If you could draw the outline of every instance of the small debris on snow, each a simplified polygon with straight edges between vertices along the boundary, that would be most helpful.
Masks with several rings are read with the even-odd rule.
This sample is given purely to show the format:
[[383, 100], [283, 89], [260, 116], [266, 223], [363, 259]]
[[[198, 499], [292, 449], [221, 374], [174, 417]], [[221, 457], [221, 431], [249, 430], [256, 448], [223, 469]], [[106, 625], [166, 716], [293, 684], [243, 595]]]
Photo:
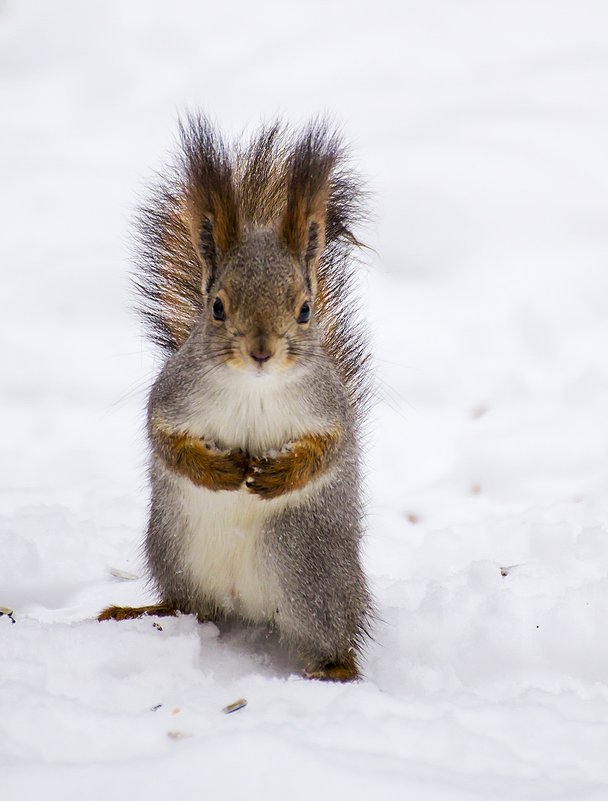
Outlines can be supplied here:
[[167, 736], [171, 739], [176, 740], [180, 740], [189, 738], [193, 736], [191, 732], [185, 732], [177, 730], [171, 730], [167, 732]]
[[476, 406], [471, 410], [471, 418], [475, 420], [480, 418], [487, 414], [490, 408], [484, 404], [480, 404]]
[[418, 524], [420, 520], [419, 516], [413, 513], [407, 513], [406, 516], [407, 521], [412, 524]]
[[163, 631], [163, 627], [158, 623], [159, 622], [153, 621], [152, 626], [159, 631]]
[[11, 621], [14, 625], [16, 623], [13, 610], [7, 607], [0, 606], [0, 617], [6, 615]]
[[115, 578], [125, 581], [134, 581], [139, 579], [138, 575], [116, 568], [111, 567], [110, 570], [110, 574]]
[[155, 712], [156, 711], [162, 707], [162, 704], [156, 704], [150, 708], [150, 712], [151, 711]]
[[180, 713], [181, 712], [181, 708], [177, 706], [171, 710], [171, 715], [176, 715]]
[[478, 483], [474, 483], [471, 487], [470, 491], [472, 495], [479, 495], [481, 492], [481, 485]]
[[247, 700], [244, 698], [240, 698], [234, 702], [224, 707], [222, 710], [225, 714], [230, 714], [243, 708], [247, 705]]

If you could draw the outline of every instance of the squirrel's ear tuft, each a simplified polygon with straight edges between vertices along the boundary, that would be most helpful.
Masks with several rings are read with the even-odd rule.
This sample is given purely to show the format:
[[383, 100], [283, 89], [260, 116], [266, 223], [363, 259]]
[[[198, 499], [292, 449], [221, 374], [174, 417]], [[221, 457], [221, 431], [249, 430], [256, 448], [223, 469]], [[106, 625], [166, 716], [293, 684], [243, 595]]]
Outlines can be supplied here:
[[199, 231], [198, 252], [202, 260], [209, 268], [213, 273], [217, 268], [217, 248], [214, 237], [213, 222], [209, 216], [205, 216], [198, 227]]
[[184, 172], [184, 193], [188, 223], [194, 248], [201, 261], [203, 272], [203, 290], [207, 291], [215, 276], [219, 262], [239, 242], [240, 232], [239, 209], [232, 168], [228, 152], [220, 137], [215, 132], [205, 117], [188, 117], [180, 126]]
[[317, 267], [325, 246], [328, 209], [331, 188], [330, 183], [332, 171], [339, 158], [340, 150], [336, 136], [329, 133], [326, 125], [321, 122], [313, 122], [295, 143], [286, 163], [286, 187], [287, 193], [285, 211], [281, 223], [280, 234], [292, 255], [304, 265], [310, 286], [316, 285]]

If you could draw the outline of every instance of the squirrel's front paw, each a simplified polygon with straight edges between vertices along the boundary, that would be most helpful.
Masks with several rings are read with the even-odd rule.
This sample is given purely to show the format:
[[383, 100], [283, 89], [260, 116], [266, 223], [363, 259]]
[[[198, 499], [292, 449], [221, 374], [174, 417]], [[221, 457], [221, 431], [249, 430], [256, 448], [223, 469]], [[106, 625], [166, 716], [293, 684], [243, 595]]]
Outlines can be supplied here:
[[250, 469], [245, 481], [248, 490], [264, 499], [273, 499], [296, 488], [293, 484], [292, 467], [291, 460], [288, 455], [280, 455], [275, 457], [252, 457], [250, 461]]
[[196, 485], [216, 491], [224, 490], [236, 492], [244, 483], [249, 463], [247, 455], [241, 449], [227, 450], [219, 450], [214, 445], [199, 440], [194, 445], [183, 451], [181, 459], [178, 465], [178, 469], [187, 476]]
[[214, 450], [210, 451], [210, 457], [205, 467], [206, 474], [211, 477], [211, 482], [214, 490], [236, 490], [240, 488], [246, 480], [246, 476], [249, 465], [249, 460], [246, 454], [240, 449], [225, 451], [218, 451]]

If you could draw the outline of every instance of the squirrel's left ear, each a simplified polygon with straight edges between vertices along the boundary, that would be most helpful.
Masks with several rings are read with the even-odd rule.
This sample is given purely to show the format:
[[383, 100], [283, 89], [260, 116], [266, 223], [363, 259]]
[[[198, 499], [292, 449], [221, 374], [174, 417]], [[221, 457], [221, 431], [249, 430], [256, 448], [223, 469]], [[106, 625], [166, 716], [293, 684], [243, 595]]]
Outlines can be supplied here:
[[330, 183], [331, 173], [338, 156], [336, 143], [333, 137], [328, 136], [324, 125], [313, 124], [296, 144], [287, 162], [286, 188], [287, 192], [285, 212], [281, 222], [280, 236], [292, 254], [303, 266], [311, 292], [316, 290], [318, 264], [326, 242], [327, 212], [330, 193]]

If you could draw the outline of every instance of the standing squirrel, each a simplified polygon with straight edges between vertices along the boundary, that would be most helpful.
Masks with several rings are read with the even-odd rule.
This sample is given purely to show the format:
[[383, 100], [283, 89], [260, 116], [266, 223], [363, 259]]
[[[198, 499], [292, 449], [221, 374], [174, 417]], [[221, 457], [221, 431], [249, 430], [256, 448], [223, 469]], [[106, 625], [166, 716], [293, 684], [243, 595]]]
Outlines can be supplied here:
[[151, 508], [145, 548], [149, 570], [162, 602], [142, 608], [107, 607], [99, 620], [193, 613], [201, 620], [218, 620], [226, 616], [273, 626], [302, 660], [307, 677], [345, 682], [359, 677], [359, 654], [368, 634], [372, 606], [359, 556], [362, 522], [360, 475], [360, 428], [369, 395], [366, 349], [352, 296], [353, 249], [360, 245], [351, 229], [362, 213], [362, 190], [349, 170], [339, 136], [318, 120], [296, 134], [278, 123], [261, 129], [248, 145], [227, 146], [205, 117], [197, 116], [180, 125], [181, 145], [174, 167], [154, 188], [138, 219], [139, 249], [136, 285], [152, 339], [170, 354], [150, 392], [146, 422], [151, 449]]

